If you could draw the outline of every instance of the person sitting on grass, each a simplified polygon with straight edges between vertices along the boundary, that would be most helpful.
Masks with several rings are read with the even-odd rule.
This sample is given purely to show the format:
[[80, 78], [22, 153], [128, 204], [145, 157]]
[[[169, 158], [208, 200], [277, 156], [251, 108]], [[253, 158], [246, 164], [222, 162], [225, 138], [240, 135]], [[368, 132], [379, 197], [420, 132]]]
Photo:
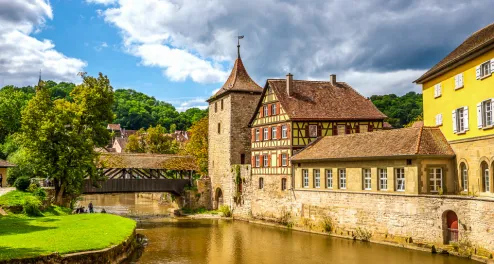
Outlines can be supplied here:
[[94, 213], [93, 206], [92, 202], [90, 202], [88, 206], [89, 210], [89, 213]]

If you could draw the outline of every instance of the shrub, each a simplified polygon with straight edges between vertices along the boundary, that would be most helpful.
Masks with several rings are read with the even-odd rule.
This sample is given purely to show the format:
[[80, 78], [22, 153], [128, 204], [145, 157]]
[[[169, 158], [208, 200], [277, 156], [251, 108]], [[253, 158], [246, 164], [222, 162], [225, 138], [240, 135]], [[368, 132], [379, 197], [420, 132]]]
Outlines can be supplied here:
[[41, 188], [38, 188], [32, 193], [42, 201], [46, 199], [47, 195], [46, 191], [45, 190]]
[[359, 227], [352, 233], [353, 239], [355, 239], [365, 241], [369, 241], [372, 236], [372, 235], [371, 231], [364, 229], [366, 228], [361, 228]]
[[41, 205], [41, 201], [37, 198], [32, 196], [27, 196], [29, 197], [26, 197], [23, 205], [24, 213], [30, 216], [41, 216], [42, 214], [40, 210]]
[[279, 220], [280, 224], [281, 224], [289, 228], [293, 227], [293, 222], [291, 220], [291, 213], [284, 208], [283, 208], [280, 213], [280, 218]]
[[331, 217], [327, 216], [326, 216], [322, 218], [321, 223], [322, 226], [325, 232], [330, 233], [335, 229], [335, 226], [333, 221]]
[[31, 183], [31, 182], [30, 178], [26, 177], [22, 176], [24, 177], [21, 177], [17, 178], [14, 184], [14, 188], [15, 186], [17, 190], [22, 191], [26, 191], [29, 187]]
[[222, 213], [223, 213], [224, 218], [225, 217], [231, 217], [232, 215], [232, 213], [229, 206], [227, 205], [224, 205], [220, 206], [220, 207], [218, 211]]
[[27, 189], [27, 191], [33, 193], [38, 189], [41, 187], [36, 183], [31, 183]]
[[469, 239], [467, 238], [462, 238], [456, 243], [451, 243], [452, 247], [453, 245], [454, 250], [458, 252], [460, 256], [466, 257], [470, 258], [474, 253], [474, 250], [473, 245]]

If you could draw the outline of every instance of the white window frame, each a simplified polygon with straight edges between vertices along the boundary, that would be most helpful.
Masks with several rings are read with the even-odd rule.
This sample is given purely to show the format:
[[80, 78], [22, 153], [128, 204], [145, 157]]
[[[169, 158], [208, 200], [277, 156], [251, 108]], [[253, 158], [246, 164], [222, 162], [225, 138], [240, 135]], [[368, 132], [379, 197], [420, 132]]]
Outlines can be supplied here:
[[400, 192], [404, 192], [405, 190], [406, 183], [405, 178], [405, 169], [403, 168], [395, 168], [395, 171], [396, 191]]
[[269, 140], [268, 137], [269, 133], [269, 129], [267, 128], [263, 128], [263, 140], [265, 141]]
[[493, 126], [494, 126], [494, 99], [487, 99], [477, 104], [478, 124], [479, 129], [480, 128], [489, 128]]
[[363, 181], [363, 189], [366, 190], [370, 190], [372, 189], [371, 182], [372, 175], [371, 174], [371, 169], [369, 168], [364, 168], [362, 169]]
[[464, 86], [463, 73], [458, 73], [460, 74], [455, 75], [454, 79], [455, 81], [455, 90], [457, 90], [463, 88]]
[[309, 188], [309, 176], [308, 169], [303, 169], [302, 172], [302, 180], [303, 188]]
[[276, 110], [277, 112], [276, 106], [277, 108], [276, 104], [272, 104], [271, 107], [271, 114], [272, 116], [276, 115]]
[[442, 93], [442, 88], [441, 83], [437, 83], [439, 84], [434, 85], [434, 98], [436, 98], [441, 97]]
[[269, 154], [265, 154], [264, 156], [263, 154], [263, 167], [269, 167]]
[[263, 117], [268, 117], [269, 115], [269, 111], [267, 110], [269, 110], [267, 105], [262, 106], [264, 107], [263, 110], [264, 114]]
[[[431, 193], [435, 193], [439, 192], [439, 189], [442, 188], [443, 182], [443, 169], [439, 167], [435, 168], [430, 168], [429, 171], [429, 190]], [[438, 183], [439, 181], [439, 185]]]
[[[309, 125], [309, 133], [308, 137], [317, 137], [318, 135], [318, 126], [316, 125]], [[310, 133], [312, 132], [315, 131], [315, 135]], [[314, 128], [316, 129], [313, 129]]]
[[288, 129], [287, 125], [283, 125], [282, 128], [282, 138], [284, 138], [284, 139], [288, 137]]
[[347, 187], [346, 170], [347, 169], [338, 169], [339, 183], [339, 189], [345, 190]]
[[490, 173], [489, 166], [487, 166], [482, 172], [484, 179], [485, 188], [485, 192], [491, 192], [490, 183]]
[[255, 165], [258, 169], [260, 166], [260, 157], [261, 156], [257, 155], [255, 157]]
[[255, 140], [256, 142], [260, 141], [260, 129], [256, 128], [258, 129], [255, 129]]
[[288, 164], [288, 154], [281, 154], [281, 162], [282, 164], [280, 165], [284, 166], [287, 166]]
[[314, 184], [314, 188], [320, 188], [321, 183], [320, 176], [320, 169], [313, 169]]
[[326, 188], [329, 189], [333, 189], [333, 176], [332, 169], [326, 169]]
[[453, 129], [454, 133], [459, 134], [466, 133], [469, 129], [469, 117], [468, 108], [466, 105], [465, 107], [461, 107], [454, 110], [453, 111]]
[[271, 127], [271, 139], [277, 139], [277, 128], [278, 127], [275, 126]]
[[438, 114], [437, 114], [435, 118], [435, 122], [436, 126], [440, 126], [443, 125], [443, 118], [442, 113]]
[[483, 78], [488, 76], [491, 75], [492, 71], [491, 65], [491, 61], [486, 61], [480, 65], [480, 78]]
[[378, 169], [379, 183], [379, 190], [385, 191], [388, 190], [388, 180], [387, 169], [385, 168], [380, 168]]
[[460, 165], [461, 173], [462, 180], [463, 186], [463, 191], [468, 191], [468, 170], [466, 165], [464, 163], [462, 168]]

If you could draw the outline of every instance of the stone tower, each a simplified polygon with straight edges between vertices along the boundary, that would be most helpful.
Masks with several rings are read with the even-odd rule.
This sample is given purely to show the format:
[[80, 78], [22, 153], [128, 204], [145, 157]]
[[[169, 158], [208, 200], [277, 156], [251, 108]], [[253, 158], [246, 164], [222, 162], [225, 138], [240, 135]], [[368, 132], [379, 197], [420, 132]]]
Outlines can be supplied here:
[[248, 126], [250, 120], [259, 101], [263, 89], [250, 78], [243, 64], [239, 51], [231, 73], [227, 80], [217, 93], [207, 100], [209, 104], [209, 133], [208, 137], [209, 148], [208, 152], [209, 158], [208, 170], [211, 181], [213, 200], [213, 208], [218, 208], [221, 204], [231, 205], [234, 185], [231, 175], [231, 169], [233, 164], [250, 164], [250, 151], [251, 139], [250, 130]]

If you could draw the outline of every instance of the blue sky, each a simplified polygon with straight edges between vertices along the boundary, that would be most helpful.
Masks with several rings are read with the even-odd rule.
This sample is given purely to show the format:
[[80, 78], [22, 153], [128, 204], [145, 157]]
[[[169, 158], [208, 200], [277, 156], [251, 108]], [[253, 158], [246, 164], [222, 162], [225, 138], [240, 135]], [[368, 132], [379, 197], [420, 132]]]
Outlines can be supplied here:
[[77, 72], [85, 71], [92, 75], [102, 72], [109, 76], [114, 88], [130, 88], [172, 103], [181, 111], [191, 107], [207, 107], [205, 101], [226, 80], [236, 55], [236, 35], [246, 35], [242, 42], [242, 58], [251, 77], [263, 87], [267, 78], [283, 78], [289, 71], [297, 79], [328, 80], [330, 74], [337, 74], [339, 81], [347, 82], [365, 96], [394, 93], [400, 95], [410, 91], [420, 92], [420, 87], [411, 83], [450, 52], [472, 33], [494, 21], [489, 7], [491, 0], [418, 0], [414, 1], [402, 0], [310, 0], [112, 0], [0, 0], [0, 87], [11, 84], [19, 86], [35, 84], [40, 68], [46, 80], [81, 82]]

